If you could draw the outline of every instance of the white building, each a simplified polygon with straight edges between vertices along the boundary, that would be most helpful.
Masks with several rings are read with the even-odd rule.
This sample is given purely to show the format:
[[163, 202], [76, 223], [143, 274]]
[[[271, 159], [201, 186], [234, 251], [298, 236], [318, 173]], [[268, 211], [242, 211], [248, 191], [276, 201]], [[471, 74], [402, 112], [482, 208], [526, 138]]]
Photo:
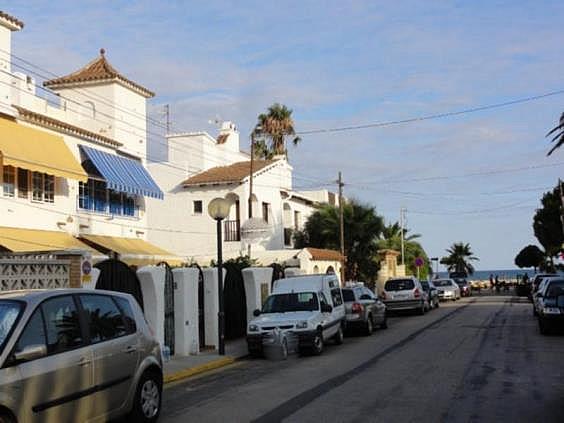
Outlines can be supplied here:
[[[147, 136], [146, 123], [146, 101], [155, 94], [120, 74], [110, 65], [102, 49], [98, 57], [76, 72], [43, 83], [44, 88], [37, 86], [33, 77], [13, 71], [11, 61], [11, 34], [23, 28], [23, 23], [4, 13], [0, 13], [0, 151], [2, 159], [0, 173], [0, 249], [11, 251], [41, 251], [85, 247], [84, 242], [104, 253], [116, 252], [132, 261], [157, 259], [170, 254], [146, 242], [147, 229], [146, 198], [163, 198], [163, 193], [145, 169]], [[55, 104], [38, 95], [38, 90], [51, 91], [59, 101]]]
[[[293, 231], [302, 229], [307, 218], [315, 209], [315, 205], [324, 202], [336, 204], [335, 196], [327, 191], [295, 192], [292, 186], [292, 168], [285, 157], [278, 157], [273, 160], [252, 160], [252, 195], [251, 190], [251, 165], [250, 156], [240, 150], [239, 133], [232, 122], [224, 122], [216, 139], [205, 132], [168, 135], [168, 161], [148, 164], [150, 172], [165, 193], [164, 205], [150, 198], [147, 203], [149, 233], [148, 240], [180, 256], [205, 264], [216, 257], [216, 222], [209, 217], [207, 209], [209, 202], [216, 197], [227, 198], [232, 204], [229, 217], [222, 223], [225, 258], [248, 254], [248, 245], [241, 233], [241, 228], [250, 216], [250, 203], [252, 207], [252, 218], [262, 218], [270, 229], [259, 242], [251, 244], [251, 256], [266, 264], [277, 261], [277, 257], [294, 257], [298, 252], [289, 255], [283, 250], [293, 248], [292, 235]], [[171, 232], [159, 230], [166, 228]]]

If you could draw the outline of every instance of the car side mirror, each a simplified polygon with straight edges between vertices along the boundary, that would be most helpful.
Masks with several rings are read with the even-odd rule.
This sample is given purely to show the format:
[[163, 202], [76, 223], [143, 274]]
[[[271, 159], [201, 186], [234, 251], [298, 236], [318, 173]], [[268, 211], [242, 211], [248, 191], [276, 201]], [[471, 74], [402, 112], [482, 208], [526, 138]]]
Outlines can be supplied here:
[[14, 360], [17, 362], [21, 362], [30, 361], [47, 355], [47, 349], [45, 345], [41, 344], [34, 345], [29, 345], [23, 348], [23, 350], [19, 351], [14, 354]]
[[332, 311], [332, 306], [331, 306], [327, 304], [322, 304], [321, 307], [321, 311], [325, 313], [331, 313]]
[[257, 317], [261, 314], [261, 310], [257, 309], [256, 308], [253, 312], [253, 314], [256, 318]]
[[542, 293], [538, 293], [536, 294], [537, 298], [543, 298], [543, 297]]

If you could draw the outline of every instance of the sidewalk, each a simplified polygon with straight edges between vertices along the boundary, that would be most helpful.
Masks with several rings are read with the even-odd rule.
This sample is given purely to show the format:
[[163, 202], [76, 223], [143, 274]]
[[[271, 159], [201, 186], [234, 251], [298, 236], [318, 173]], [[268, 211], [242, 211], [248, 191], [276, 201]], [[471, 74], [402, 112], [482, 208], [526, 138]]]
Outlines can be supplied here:
[[218, 355], [217, 350], [207, 351], [202, 351], [199, 355], [181, 356], [172, 356], [170, 360], [164, 363], [164, 382], [165, 384], [187, 378], [193, 376], [231, 364], [248, 354], [246, 340], [244, 337], [236, 340], [227, 341], [225, 345], [225, 356]]

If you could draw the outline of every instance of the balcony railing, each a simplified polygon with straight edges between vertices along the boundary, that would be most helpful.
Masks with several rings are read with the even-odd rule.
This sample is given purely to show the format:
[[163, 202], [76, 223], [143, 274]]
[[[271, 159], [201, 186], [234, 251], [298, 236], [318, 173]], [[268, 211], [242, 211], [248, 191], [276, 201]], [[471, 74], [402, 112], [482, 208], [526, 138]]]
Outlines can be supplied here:
[[293, 233], [293, 229], [291, 228], [284, 228], [284, 245], [287, 246], [293, 246], [292, 237]]
[[233, 242], [241, 240], [240, 220], [224, 220], [224, 238], [226, 242]]

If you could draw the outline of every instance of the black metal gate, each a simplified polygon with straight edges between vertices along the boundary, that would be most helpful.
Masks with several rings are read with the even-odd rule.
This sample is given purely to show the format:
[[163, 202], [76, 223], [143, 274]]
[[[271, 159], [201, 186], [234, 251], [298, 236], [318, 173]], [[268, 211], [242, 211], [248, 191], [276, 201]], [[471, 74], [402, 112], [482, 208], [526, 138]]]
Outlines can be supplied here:
[[225, 320], [225, 339], [236, 339], [245, 336], [246, 332], [247, 319], [246, 300], [246, 296], [245, 292], [241, 266], [234, 263], [226, 263], [224, 267], [226, 274], [224, 285], [224, 298]]
[[115, 259], [110, 259], [97, 263], [94, 267], [101, 271], [96, 284], [96, 289], [101, 289], [126, 293], [130, 294], [135, 298], [143, 310], [143, 297], [139, 281], [135, 272], [125, 263]]
[[271, 290], [272, 290], [274, 282], [277, 280], [282, 279], [286, 276], [285, 275], [284, 267], [278, 263], [273, 263], [268, 267], [271, 267], [273, 270], [271, 284]]
[[164, 331], [164, 345], [169, 347], [170, 355], [174, 355], [175, 347], [175, 336], [174, 313], [174, 289], [175, 289], [172, 270], [167, 262], [161, 262], [156, 266], [161, 266], [165, 268], [165, 279], [164, 296], [165, 308]]
[[199, 341], [200, 349], [205, 349], [205, 312], [204, 308], [205, 304], [204, 285], [204, 277], [203, 272], [200, 266], [196, 264], [191, 266], [198, 269], [198, 307]]

